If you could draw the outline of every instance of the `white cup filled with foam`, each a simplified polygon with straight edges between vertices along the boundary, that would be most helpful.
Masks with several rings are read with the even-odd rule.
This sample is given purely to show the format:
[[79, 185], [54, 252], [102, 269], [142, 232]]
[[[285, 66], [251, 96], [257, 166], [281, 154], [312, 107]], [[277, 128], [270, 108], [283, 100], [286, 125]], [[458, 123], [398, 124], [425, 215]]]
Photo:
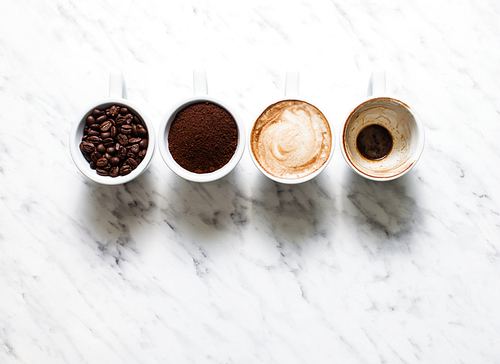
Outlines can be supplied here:
[[277, 182], [287, 184], [296, 184], [308, 181], [315, 177], [325, 169], [331, 159], [334, 149], [334, 142], [333, 131], [327, 118], [320, 109], [308, 102], [298, 97], [299, 73], [288, 71], [286, 81], [285, 98], [271, 104], [262, 111], [255, 121], [249, 134], [249, 147], [251, 158], [258, 169], [267, 177]]

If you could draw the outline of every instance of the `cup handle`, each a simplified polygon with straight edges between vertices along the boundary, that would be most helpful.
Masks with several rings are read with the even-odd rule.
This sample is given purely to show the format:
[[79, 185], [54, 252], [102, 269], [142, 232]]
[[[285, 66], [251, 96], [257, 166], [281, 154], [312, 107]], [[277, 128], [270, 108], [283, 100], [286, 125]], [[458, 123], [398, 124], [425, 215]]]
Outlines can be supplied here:
[[371, 77], [369, 82], [367, 95], [368, 97], [375, 96], [381, 96], [386, 94], [386, 74], [384, 70], [376, 70], [372, 72]]
[[299, 71], [287, 71], [286, 77], [285, 92], [285, 97], [290, 98], [294, 97], [298, 97], [299, 93]]
[[112, 98], [120, 98], [127, 99], [128, 95], [127, 94], [127, 90], [125, 80], [123, 74], [120, 72], [111, 72], [109, 76], [109, 97]]
[[206, 71], [203, 69], [198, 69], [193, 71], [193, 78], [194, 94], [197, 95], [207, 95], [208, 93], [208, 86], [207, 82]]

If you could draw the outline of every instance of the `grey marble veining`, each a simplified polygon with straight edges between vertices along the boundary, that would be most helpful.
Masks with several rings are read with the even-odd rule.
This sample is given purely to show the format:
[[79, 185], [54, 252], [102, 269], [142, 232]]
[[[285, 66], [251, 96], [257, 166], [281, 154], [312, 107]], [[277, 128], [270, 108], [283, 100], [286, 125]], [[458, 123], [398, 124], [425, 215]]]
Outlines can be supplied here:
[[[135, 1], [40, 2], [25, 0], [1, 4], [0, 20], [0, 363], [499, 363], [500, 311], [500, 188], [500, 138], [499, 5], [493, 1], [425, 1], [416, 3], [320, 1], [185, 2]], [[192, 69], [201, 67], [207, 70], [209, 93], [235, 107], [248, 128], [265, 106], [284, 95], [286, 69], [301, 70], [300, 95], [316, 104], [330, 118], [337, 144], [331, 163], [315, 180], [296, 186], [280, 185], [265, 178], [252, 163], [247, 150], [236, 169], [220, 181], [204, 184], [183, 181], [169, 170], [157, 152], [149, 169], [140, 178], [121, 186], [100, 186], [86, 179], [72, 163], [68, 145], [70, 128], [87, 105], [107, 96], [109, 71], [120, 70], [126, 78], [129, 99], [146, 111], [157, 128], [171, 105], [192, 94]], [[421, 160], [409, 174], [393, 182], [377, 183], [356, 176], [343, 161], [338, 145], [338, 132], [349, 111], [366, 96], [368, 78], [375, 67], [387, 70], [387, 90], [416, 109], [425, 124], [426, 144]]]

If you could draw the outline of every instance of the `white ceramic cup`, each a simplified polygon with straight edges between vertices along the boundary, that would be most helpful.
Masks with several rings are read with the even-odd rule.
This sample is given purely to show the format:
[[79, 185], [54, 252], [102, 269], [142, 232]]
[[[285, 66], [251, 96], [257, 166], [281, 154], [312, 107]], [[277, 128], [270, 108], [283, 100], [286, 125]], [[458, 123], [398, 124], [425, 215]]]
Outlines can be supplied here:
[[[299, 72], [295, 71], [288, 71], [286, 76], [285, 93], [285, 98], [282, 98], [268, 105], [259, 115], [254, 122], [248, 138], [248, 147], [252, 161], [261, 173], [273, 181], [284, 184], [299, 184], [311, 180], [321, 173], [328, 165], [332, 157], [335, 147], [335, 142], [334, 131], [329, 122], [324, 112], [313, 104], [299, 97]], [[287, 177], [277, 176], [278, 172], [274, 174], [260, 163], [252, 147], [252, 143], [256, 144], [255, 148], [274, 149], [279, 153], [278, 150], [284, 150], [283, 146], [287, 144], [287, 149], [286, 153], [293, 154], [298, 154], [299, 145], [294, 145], [291, 139], [279, 135], [273, 140], [269, 147], [265, 147], [260, 143], [252, 142], [254, 132], [259, 119], [270, 109], [285, 102], [295, 101], [299, 104], [310, 104], [306, 107], [312, 107], [322, 115], [322, 121], [325, 120], [330, 134], [330, 150], [324, 161], [324, 163], [306, 175], [293, 176], [293, 172], [287, 173]], [[288, 128], [292, 132], [292, 123], [289, 123]], [[293, 165], [290, 170], [295, 167]], [[283, 171], [287, 168], [283, 167]], [[283, 119], [278, 122], [283, 122]]]
[[[239, 162], [244, 152], [246, 135], [243, 123], [236, 111], [224, 102], [208, 95], [208, 85], [205, 70], [195, 70], [193, 74], [194, 92], [194, 96], [188, 98], [178, 102], [166, 113], [161, 122], [158, 134], [158, 146], [163, 160], [172, 171], [180, 177], [193, 182], [211, 182], [219, 179], [225, 176], [233, 170]], [[236, 123], [238, 131], [238, 142], [235, 152], [229, 162], [219, 169], [208, 173], [195, 173], [185, 169], [176, 162], [170, 153], [168, 141], [168, 136], [172, 123], [175, 119], [178, 112], [190, 105], [201, 102], [209, 102], [215, 104], [224, 109], [231, 114]]]
[[[386, 77], [384, 71], [374, 71], [369, 82], [368, 93], [368, 98], [355, 107], [347, 116], [340, 134], [340, 142], [341, 150], [345, 160], [351, 169], [361, 176], [374, 181], [389, 181], [402, 176], [413, 168], [421, 156], [424, 146], [425, 138], [423, 125], [417, 113], [405, 103], [397, 99], [386, 95]], [[364, 128], [371, 125], [379, 125], [388, 130], [392, 137], [392, 148], [386, 156], [377, 160], [365, 158], [360, 152], [357, 145], [357, 137]]]
[[[87, 177], [95, 182], [106, 185], [116, 185], [129, 182], [143, 173], [150, 165], [155, 149], [155, 135], [153, 125], [145, 113], [127, 99], [127, 93], [125, 81], [121, 73], [112, 72], [109, 76], [109, 98], [94, 103], [88, 106], [82, 114], [78, 116], [72, 128], [70, 135], [70, 152], [73, 160], [78, 169]], [[98, 175], [96, 171], [91, 169], [89, 163], [84, 157], [80, 149], [87, 117], [92, 114], [94, 109], [106, 109], [113, 105], [117, 105], [128, 108], [131, 111], [143, 121], [148, 132], [148, 143], [147, 152], [144, 158], [134, 170], [127, 175], [114, 177]]]

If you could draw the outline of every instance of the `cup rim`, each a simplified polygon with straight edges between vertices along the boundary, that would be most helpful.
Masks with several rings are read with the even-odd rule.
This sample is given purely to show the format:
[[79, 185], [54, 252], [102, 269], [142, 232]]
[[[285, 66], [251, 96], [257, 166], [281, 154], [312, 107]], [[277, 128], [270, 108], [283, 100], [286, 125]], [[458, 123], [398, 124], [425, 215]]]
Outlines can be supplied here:
[[[370, 180], [377, 181], [390, 181], [398, 178], [409, 172], [417, 163], [422, 155], [425, 143], [425, 130], [419, 114], [407, 104], [400, 100], [394, 97], [386, 95], [379, 95], [377, 96], [371, 96], [364, 99], [348, 112], [346, 117], [344, 119], [339, 137], [340, 148], [344, 159], [350, 168], [359, 175]], [[419, 135], [420, 135], [415, 151], [413, 154], [413, 162], [405, 169], [393, 175], [386, 177], [375, 176], [364, 172], [356, 167], [346, 151], [345, 135], [348, 122], [352, 116], [359, 108], [368, 103], [379, 99], [387, 99], [401, 105], [411, 113], [415, 121]]]
[[[155, 150], [155, 132], [153, 124], [147, 115], [138, 107], [127, 99], [121, 98], [106, 98], [89, 104], [79, 115], [74, 122], [70, 134], [70, 152], [73, 162], [81, 173], [94, 182], [105, 185], [120, 185], [131, 181], [144, 173], [151, 163]], [[131, 109], [140, 116], [146, 125], [148, 132], [148, 146], [146, 155], [137, 168], [127, 175], [114, 177], [104, 176], [98, 175], [95, 170], [91, 169], [89, 164], [81, 152], [79, 146], [82, 140], [84, 125], [86, 122], [86, 117], [95, 109], [109, 104], [110, 105], [115, 104], [122, 105]]]
[[[163, 117], [158, 130], [158, 147], [161, 156], [168, 168], [178, 176], [189, 181], [202, 183], [215, 181], [224, 177], [232, 171], [239, 163], [243, 155], [245, 147], [246, 131], [242, 120], [236, 110], [224, 102], [218, 99], [208, 95], [195, 95], [190, 97], [180, 100], [173, 105]], [[170, 152], [168, 146], [168, 134], [170, 127], [178, 112], [188, 106], [200, 102], [208, 102], [213, 103], [224, 109], [230, 113], [235, 121], [238, 129], [238, 141], [236, 149], [229, 162], [219, 169], [208, 173], [195, 173], [187, 170], [182, 167], [175, 161]]]
[[[299, 184], [312, 180], [322, 172], [329, 164], [333, 156], [336, 144], [335, 131], [330, 121], [327, 113], [315, 103], [313, 103], [307, 99], [297, 96], [293, 96], [289, 97], [285, 97], [279, 98], [267, 104], [254, 119], [251, 125], [247, 138], [248, 149], [252, 161], [259, 171], [264, 175], [275, 182], [288, 185]], [[323, 165], [315, 171], [308, 175], [297, 179], [289, 179], [277, 177], [271, 174], [264, 169], [256, 159], [252, 151], [251, 144], [251, 136], [253, 128], [256, 122], [263, 113], [266, 110], [273, 105], [284, 101], [297, 101], [304, 102], [318, 109], [324, 116], [329, 126], [331, 134], [331, 144], [332, 142], [330, 153], [327, 159]]]

